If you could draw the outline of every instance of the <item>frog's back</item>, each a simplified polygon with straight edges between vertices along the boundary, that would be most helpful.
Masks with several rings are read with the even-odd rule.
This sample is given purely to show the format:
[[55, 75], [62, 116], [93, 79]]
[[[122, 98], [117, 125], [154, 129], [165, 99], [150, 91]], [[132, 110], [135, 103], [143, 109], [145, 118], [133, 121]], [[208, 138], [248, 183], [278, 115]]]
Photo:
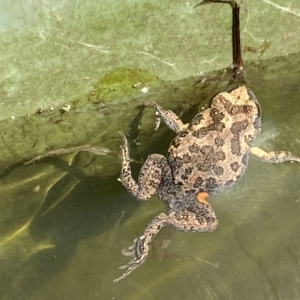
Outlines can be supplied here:
[[216, 194], [231, 186], [243, 176], [248, 163], [250, 149], [253, 140], [260, 130], [260, 118], [259, 105], [253, 94], [248, 91], [246, 87], [241, 86], [228, 93], [224, 92], [215, 96], [211, 103], [211, 107], [204, 110], [194, 117], [188, 128], [180, 133], [172, 142], [169, 149], [169, 163], [171, 167], [174, 181], [178, 196], [182, 196], [188, 193], [197, 193], [200, 191], [206, 191], [210, 194]]

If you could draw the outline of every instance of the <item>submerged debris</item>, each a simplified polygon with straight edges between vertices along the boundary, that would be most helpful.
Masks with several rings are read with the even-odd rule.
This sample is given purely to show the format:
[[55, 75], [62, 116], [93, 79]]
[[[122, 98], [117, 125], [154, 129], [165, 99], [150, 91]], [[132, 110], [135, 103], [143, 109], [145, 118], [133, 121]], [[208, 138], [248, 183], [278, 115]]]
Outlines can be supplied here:
[[118, 157], [118, 153], [115, 152], [107, 148], [98, 146], [82, 145], [83, 146], [78, 146], [67, 148], [63, 148], [51, 151], [35, 157], [28, 161], [24, 163], [26, 165], [44, 158], [52, 156], [59, 155], [81, 151], [84, 151], [93, 153], [97, 155], [110, 155], [116, 157]]

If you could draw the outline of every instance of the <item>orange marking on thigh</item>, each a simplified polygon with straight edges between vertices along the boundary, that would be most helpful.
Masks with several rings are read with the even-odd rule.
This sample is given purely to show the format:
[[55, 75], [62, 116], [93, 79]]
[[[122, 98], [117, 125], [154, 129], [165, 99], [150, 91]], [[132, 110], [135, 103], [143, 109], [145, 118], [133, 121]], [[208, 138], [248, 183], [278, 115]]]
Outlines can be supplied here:
[[206, 198], [210, 195], [206, 192], [199, 192], [196, 196], [197, 201], [201, 202], [199, 203], [204, 203], [210, 206], [210, 205], [206, 200]]

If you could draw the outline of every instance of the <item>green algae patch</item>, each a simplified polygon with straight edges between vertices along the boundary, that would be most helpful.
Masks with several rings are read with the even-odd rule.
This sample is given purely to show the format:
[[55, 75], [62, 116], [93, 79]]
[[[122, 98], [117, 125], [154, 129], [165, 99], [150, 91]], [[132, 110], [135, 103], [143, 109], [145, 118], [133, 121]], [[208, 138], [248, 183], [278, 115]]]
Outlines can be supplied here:
[[138, 96], [141, 92], [146, 93], [148, 89], [156, 85], [158, 85], [163, 82], [156, 76], [152, 74], [146, 70], [140, 69], [132, 69], [120, 67], [101, 78], [92, 91], [89, 95], [89, 100], [97, 102], [110, 102], [121, 101], [125, 98]]
[[[84, 96], [64, 103], [56, 107], [50, 107], [33, 111], [21, 117], [14, 117], [0, 121], [1, 130], [0, 135], [0, 171], [4, 171], [12, 165], [21, 161], [30, 159], [56, 149], [67, 148], [85, 145], [104, 147], [117, 153], [122, 140], [117, 132], [122, 131], [139, 145], [137, 151], [141, 152], [149, 148], [149, 143], [166, 131], [160, 129], [154, 136], [155, 116], [152, 108], [146, 106], [148, 102], [155, 102], [162, 106], [175, 111], [182, 116], [188, 112], [192, 107], [197, 107], [211, 96], [220, 84], [226, 84], [228, 79], [201, 82], [198, 78], [190, 77], [182, 80], [172, 81], [163, 81], [146, 70], [138, 69], [118, 68], [102, 77], [95, 85], [91, 91]], [[87, 163], [93, 174], [108, 173], [108, 169], [113, 174], [119, 165], [118, 159], [97, 157], [93, 164]], [[210, 77], [216, 77], [217, 72], [212, 73]]]

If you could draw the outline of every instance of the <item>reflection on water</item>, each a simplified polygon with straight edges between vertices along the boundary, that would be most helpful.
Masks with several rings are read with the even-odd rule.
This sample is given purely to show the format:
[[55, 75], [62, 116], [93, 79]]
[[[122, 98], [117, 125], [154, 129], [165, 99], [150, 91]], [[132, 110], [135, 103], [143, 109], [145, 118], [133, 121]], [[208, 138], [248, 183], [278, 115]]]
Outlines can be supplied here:
[[[300, 235], [299, 231], [300, 213], [299, 179], [300, 167], [297, 163], [275, 165], [262, 163], [253, 157], [243, 180], [227, 192], [214, 197], [211, 201], [219, 219], [219, 227], [214, 233], [185, 233], [166, 228], [156, 237], [148, 259], [139, 269], [116, 285], [111, 281], [120, 274], [118, 267], [128, 260], [121, 255], [122, 248], [131, 245], [134, 238], [154, 216], [165, 208], [156, 197], [147, 202], [141, 203], [135, 200], [117, 181], [119, 163], [117, 157], [103, 157], [103, 165], [107, 166], [113, 161], [112, 167], [107, 175], [97, 176], [85, 172], [93, 160], [91, 154], [81, 153], [45, 159], [31, 165], [17, 164], [1, 176], [0, 187], [1, 198], [0, 255], [1, 266], [0, 287], [0, 299], [193, 299], [296, 299], [300, 293]], [[292, 68], [299, 65], [299, 54], [275, 61], [262, 63], [259, 68], [249, 66], [249, 76], [254, 92], [260, 101], [263, 111], [262, 133], [255, 144], [267, 150], [289, 150], [300, 156], [300, 116], [298, 105], [300, 73]], [[166, 146], [159, 139], [160, 148], [149, 147], [149, 151], [165, 152]], [[168, 132], [162, 139], [170, 138]]]

